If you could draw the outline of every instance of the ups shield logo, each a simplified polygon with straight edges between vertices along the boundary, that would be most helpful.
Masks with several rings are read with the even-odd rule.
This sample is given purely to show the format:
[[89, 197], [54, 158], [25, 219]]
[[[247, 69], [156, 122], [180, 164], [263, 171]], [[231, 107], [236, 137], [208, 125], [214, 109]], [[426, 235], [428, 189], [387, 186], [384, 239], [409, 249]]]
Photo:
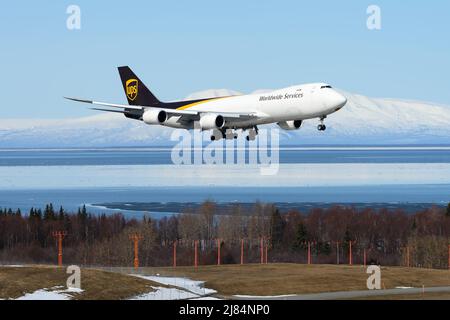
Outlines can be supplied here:
[[136, 79], [130, 79], [126, 81], [126, 94], [129, 100], [134, 101], [136, 98], [138, 94], [138, 80]]

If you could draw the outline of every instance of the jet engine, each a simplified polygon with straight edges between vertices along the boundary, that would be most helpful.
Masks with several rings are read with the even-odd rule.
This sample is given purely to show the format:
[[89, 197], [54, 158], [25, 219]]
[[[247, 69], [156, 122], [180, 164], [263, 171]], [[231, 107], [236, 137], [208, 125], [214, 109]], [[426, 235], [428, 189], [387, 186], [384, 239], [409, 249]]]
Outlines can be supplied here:
[[164, 123], [167, 119], [167, 113], [163, 110], [154, 109], [150, 109], [146, 111], [145, 111], [142, 118], [143, 118], [144, 123], [151, 125], [156, 124], [160, 124]]
[[302, 120], [292, 120], [294, 121], [289, 121], [277, 122], [278, 126], [285, 130], [296, 130], [300, 128], [302, 124]]
[[215, 129], [219, 129], [223, 127], [225, 123], [223, 116], [215, 114], [208, 113], [201, 116], [199, 121], [201, 129], [204, 130]]

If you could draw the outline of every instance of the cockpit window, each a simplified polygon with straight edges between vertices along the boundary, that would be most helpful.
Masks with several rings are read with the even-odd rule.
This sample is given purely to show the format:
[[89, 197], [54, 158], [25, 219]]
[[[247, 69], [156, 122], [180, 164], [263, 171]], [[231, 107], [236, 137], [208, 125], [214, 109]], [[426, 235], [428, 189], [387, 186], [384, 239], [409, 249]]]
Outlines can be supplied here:
[[322, 88], [320, 89], [329, 88], [333, 88], [329, 85], [325, 85], [320, 87]]

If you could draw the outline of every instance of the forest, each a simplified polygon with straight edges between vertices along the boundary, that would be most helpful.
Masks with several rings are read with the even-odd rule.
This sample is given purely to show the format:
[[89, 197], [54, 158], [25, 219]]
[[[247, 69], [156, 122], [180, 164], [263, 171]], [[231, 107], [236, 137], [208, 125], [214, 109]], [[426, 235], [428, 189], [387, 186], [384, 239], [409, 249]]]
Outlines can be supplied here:
[[268, 263], [277, 262], [307, 263], [307, 251], [310, 246], [311, 263], [331, 264], [338, 263], [348, 264], [351, 247], [353, 264], [362, 264], [365, 255], [367, 263], [386, 265], [398, 265], [428, 268], [448, 268], [450, 225], [450, 208], [434, 207], [414, 213], [407, 213], [401, 210], [376, 209], [356, 209], [350, 206], [334, 206], [327, 209], [314, 208], [305, 213], [294, 209], [283, 213], [272, 204], [256, 203], [250, 208], [244, 208], [238, 204], [229, 208], [226, 214], [217, 214], [217, 204], [207, 200], [194, 210], [156, 220], [146, 216], [142, 219], [125, 218], [122, 214], [90, 214], [83, 205], [77, 212], [67, 212], [61, 207], [55, 209], [51, 203], [41, 210], [33, 208], [27, 213], [11, 209], [0, 209], [0, 260], [1, 264], [34, 263], [54, 264], [57, 260], [57, 241], [52, 232], [64, 230], [63, 249], [64, 264], [111, 266], [132, 266], [134, 254], [131, 235], [137, 234], [143, 238], [139, 243], [139, 254], [140, 266], [171, 266], [173, 262], [173, 248], [176, 241], [177, 253], [177, 265], [194, 265], [194, 246], [198, 246], [198, 260], [200, 265], [216, 264], [219, 244], [222, 264], [240, 264], [242, 249], [244, 263], [259, 263], [261, 258], [261, 243], [266, 251]]

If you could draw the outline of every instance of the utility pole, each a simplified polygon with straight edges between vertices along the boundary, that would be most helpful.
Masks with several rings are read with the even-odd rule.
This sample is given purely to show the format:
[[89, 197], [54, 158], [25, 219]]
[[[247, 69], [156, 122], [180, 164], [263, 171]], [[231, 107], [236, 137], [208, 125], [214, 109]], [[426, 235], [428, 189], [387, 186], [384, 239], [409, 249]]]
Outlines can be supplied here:
[[62, 242], [63, 238], [67, 235], [67, 232], [65, 231], [55, 231], [51, 233], [56, 240], [57, 238], [58, 244], [58, 266], [62, 267]]
[[139, 234], [135, 233], [136, 234], [132, 234], [128, 237], [134, 242], [134, 267], [136, 271], [139, 267], [139, 254], [138, 245], [139, 241], [143, 239], [143, 236]]

